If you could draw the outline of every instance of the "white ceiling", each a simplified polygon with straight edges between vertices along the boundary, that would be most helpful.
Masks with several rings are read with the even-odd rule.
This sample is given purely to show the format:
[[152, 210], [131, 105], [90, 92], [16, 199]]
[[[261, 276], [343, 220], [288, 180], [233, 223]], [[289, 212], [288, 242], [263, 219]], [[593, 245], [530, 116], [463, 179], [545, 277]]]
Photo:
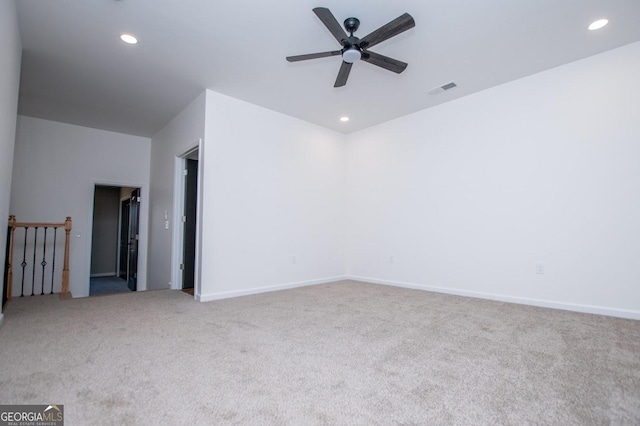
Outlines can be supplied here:
[[[260, 1], [237, 0], [17, 0], [17, 8], [23, 47], [20, 114], [136, 135], [152, 136], [206, 88], [345, 133], [358, 130], [531, 74], [640, 40], [640, 0], [401, 0], [390, 2], [375, 2], [360, 0], [325, 0], [319, 3], [297, 0]], [[362, 21], [356, 36], [362, 37], [406, 11], [415, 18], [416, 27], [370, 49], [410, 64], [404, 73], [396, 74], [363, 62], [354, 63], [347, 86], [335, 89], [333, 85], [342, 59], [331, 57], [288, 64], [286, 56], [335, 50], [341, 47], [311, 10], [318, 6], [328, 7], [340, 22], [353, 15]], [[596, 32], [587, 31], [587, 24], [600, 17], [609, 17], [610, 25]], [[429, 89], [455, 80], [459, 87], [437, 95], [427, 95]], [[118, 38], [123, 31], [135, 34], [141, 42], [135, 46], [124, 45]], [[337, 119], [345, 114], [352, 119], [346, 124]]]

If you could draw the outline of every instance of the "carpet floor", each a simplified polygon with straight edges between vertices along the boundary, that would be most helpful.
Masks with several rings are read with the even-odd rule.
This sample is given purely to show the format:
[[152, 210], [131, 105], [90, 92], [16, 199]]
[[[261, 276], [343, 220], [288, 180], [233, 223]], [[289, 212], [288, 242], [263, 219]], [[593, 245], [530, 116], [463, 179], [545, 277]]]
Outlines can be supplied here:
[[199, 304], [185, 292], [165, 290], [61, 301], [55, 296], [30, 297], [9, 302], [0, 332], [0, 404], [64, 404], [66, 425], [229, 424], [582, 424], [640, 424], [640, 321], [629, 320], [512, 304], [348, 281], [333, 283]]

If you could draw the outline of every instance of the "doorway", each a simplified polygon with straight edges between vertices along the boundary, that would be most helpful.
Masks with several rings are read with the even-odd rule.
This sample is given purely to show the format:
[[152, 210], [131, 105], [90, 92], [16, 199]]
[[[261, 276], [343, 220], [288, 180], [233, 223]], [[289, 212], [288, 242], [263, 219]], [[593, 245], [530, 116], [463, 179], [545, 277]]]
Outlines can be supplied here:
[[180, 156], [176, 157], [175, 167], [174, 196], [174, 226], [172, 260], [172, 288], [181, 290], [193, 295], [197, 298], [199, 294], [199, 248], [201, 192], [202, 162], [202, 144], [201, 139], [197, 145]]
[[193, 153], [185, 159], [185, 168], [186, 174], [185, 178], [184, 201], [184, 213], [183, 254], [182, 289], [193, 295], [195, 280], [195, 266], [196, 244], [196, 228], [197, 206], [198, 168], [197, 150], [194, 157]]
[[95, 185], [92, 233], [90, 283], [89, 292], [90, 296], [137, 291], [140, 200], [140, 188], [100, 185]]

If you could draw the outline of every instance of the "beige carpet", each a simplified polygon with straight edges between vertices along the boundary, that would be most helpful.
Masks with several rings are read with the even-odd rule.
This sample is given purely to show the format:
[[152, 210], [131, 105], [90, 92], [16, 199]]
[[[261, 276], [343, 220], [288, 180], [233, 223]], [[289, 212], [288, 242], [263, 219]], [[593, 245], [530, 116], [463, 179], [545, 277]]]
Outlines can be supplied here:
[[342, 282], [200, 304], [181, 291], [160, 291], [60, 301], [54, 295], [20, 299], [10, 302], [0, 334], [0, 403], [65, 404], [66, 425], [240, 424], [640, 424], [640, 322], [353, 282]]

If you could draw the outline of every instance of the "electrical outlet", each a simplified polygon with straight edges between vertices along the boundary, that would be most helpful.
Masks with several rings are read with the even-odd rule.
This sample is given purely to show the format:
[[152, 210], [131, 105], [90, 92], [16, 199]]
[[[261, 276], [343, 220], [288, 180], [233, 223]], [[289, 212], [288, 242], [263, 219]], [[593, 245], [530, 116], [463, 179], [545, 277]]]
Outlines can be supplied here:
[[544, 274], [545, 272], [544, 268], [544, 264], [542, 263], [536, 263], [535, 268], [536, 274]]
[[290, 262], [291, 264], [295, 264], [297, 260], [295, 255], [291, 255], [290, 258]]
[[395, 260], [393, 255], [390, 255], [389, 258], [389, 263], [395, 263]]

